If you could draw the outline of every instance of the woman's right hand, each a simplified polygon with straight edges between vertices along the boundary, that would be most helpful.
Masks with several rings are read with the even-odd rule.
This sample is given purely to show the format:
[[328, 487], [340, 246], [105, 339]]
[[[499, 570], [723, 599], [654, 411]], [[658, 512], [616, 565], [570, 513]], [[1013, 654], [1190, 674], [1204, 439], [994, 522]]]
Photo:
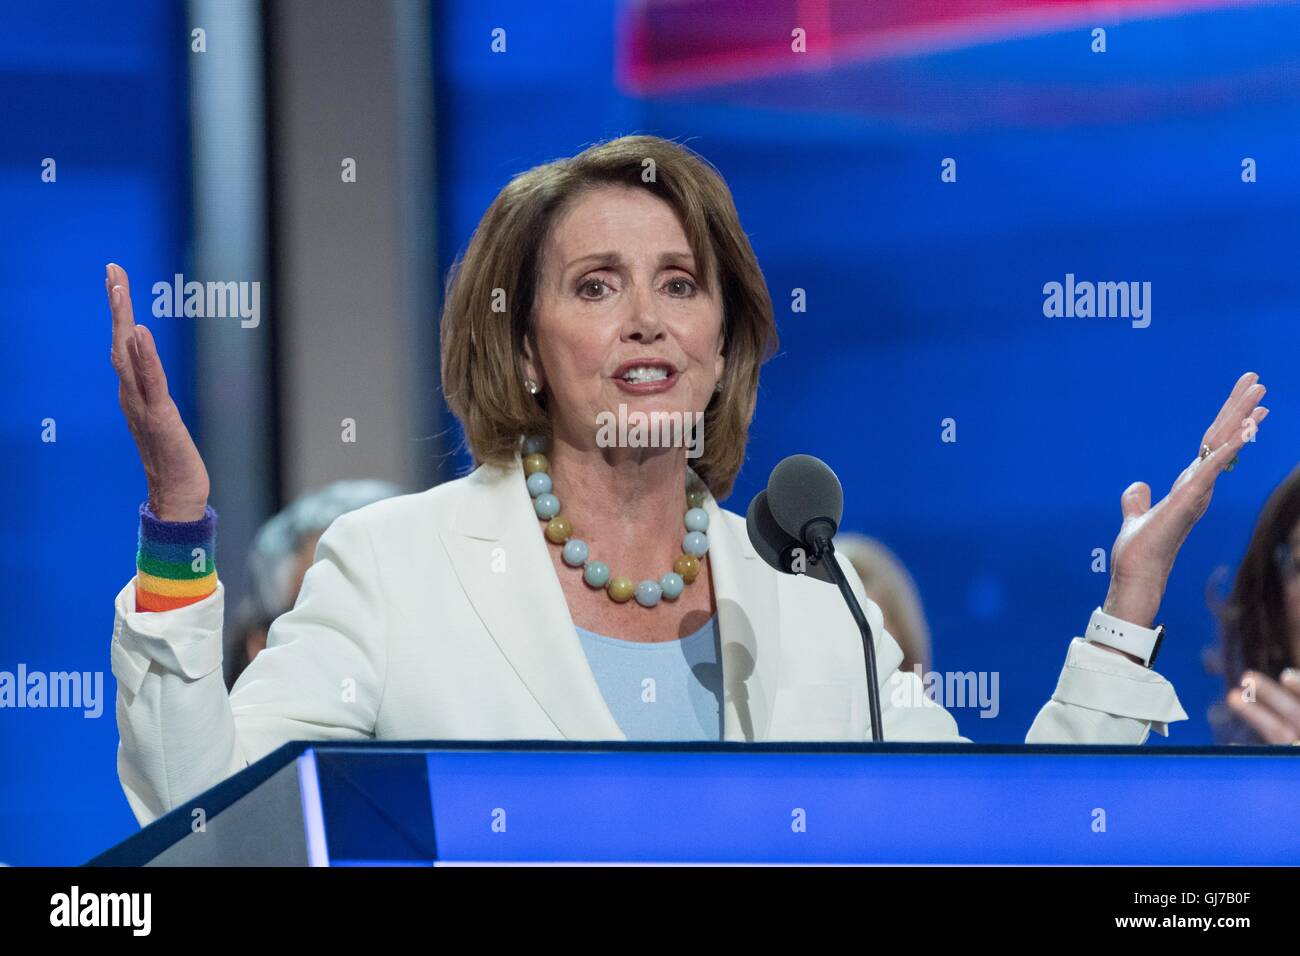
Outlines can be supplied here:
[[[1240, 687], [1231, 689], [1226, 696], [1228, 707], [1249, 724], [1265, 744], [1300, 744], [1300, 673], [1288, 667], [1281, 675], [1280, 680], [1276, 680], [1256, 671], [1245, 671]], [[1247, 698], [1247, 690], [1254, 690]]]
[[146, 474], [150, 508], [159, 519], [167, 521], [192, 521], [204, 518], [210, 487], [206, 467], [169, 393], [165, 373], [150, 331], [134, 322], [128, 277], [121, 267], [110, 263], [106, 268], [106, 286], [112, 318], [112, 339], [111, 360], [119, 379], [119, 401], [138, 450]]

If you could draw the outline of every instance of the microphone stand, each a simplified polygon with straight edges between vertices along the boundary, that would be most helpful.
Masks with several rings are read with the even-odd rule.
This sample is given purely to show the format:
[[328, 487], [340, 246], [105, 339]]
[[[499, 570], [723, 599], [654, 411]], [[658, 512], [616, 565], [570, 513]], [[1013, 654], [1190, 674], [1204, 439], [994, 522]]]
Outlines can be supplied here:
[[832, 541], [835, 528], [823, 519], [812, 523], [804, 529], [804, 538], [812, 543], [815, 561], [823, 562], [837, 585], [859, 629], [864, 647], [872, 737], [873, 742], [883, 742], [883, 733], [876, 657], [872, 630], [844, 572], [836, 559]]

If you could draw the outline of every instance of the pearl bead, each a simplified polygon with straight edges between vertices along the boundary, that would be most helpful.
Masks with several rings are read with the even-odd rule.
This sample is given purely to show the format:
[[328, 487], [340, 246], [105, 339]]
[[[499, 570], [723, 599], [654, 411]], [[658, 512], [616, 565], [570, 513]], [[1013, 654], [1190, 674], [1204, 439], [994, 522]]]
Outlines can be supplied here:
[[622, 576], [612, 578], [608, 583], [607, 588], [610, 598], [619, 603], [625, 603], [632, 597], [635, 591], [635, 586], [629, 578]]
[[549, 462], [546, 456], [540, 453], [527, 454], [523, 459], [523, 469], [526, 475], [530, 475], [539, 472], [549, 472]]
[[531, 496], [535, 498], [540, 495], [552, 492], [552, 481], [546, 472], [535, 472], [527, 477], [527, 487]]
[[684, 552], [698, 557], [703, 555], [707, 552], [709, 544], [707, 536], [703, 533], [698, 531], [691, 531], [684, 536], [682, 548]]
[[600, 561], [591, 561], [586, 564], [583, 577], [586, 583], [593, 587], [604, 587], [610, 580], [610, 571], [608, 565]]
[[525, 455], [538, 454], [543, 453], [546, 448], [546, 441], [544, 437], [536, 435], [525, 437], [523, 445], [523, 450]]
[[693, 488], [687, 492], [687, 503], [692, 508], [701, 508], [707, 499], [708, 494], [706, 489], [700, 488]]
[[549, 521], [545, 529], [545, 537], [554, 544], [564, 544], [572, 536], [573, 530], [571, 524], [565, 516], [556, 516]]
[[709, 523], [709, 517], [707, 512], [701, 507], [693, 507], [686, 512], [684, 519], [684, 524], [688, 531], [703, 532], [707, 530]]
[[658, 582], [651, 580], [642, 580], [636, 587], [635, 598], [642, 607], [653, 607], [658, 603], [662, 595], [662, 588]]
[[673, 600], [680, 596], [684, 589], [685, 583], [683, 578], [680, 574], [673, 572], [667, 572], [660, 578], [659, 583], [664, 599]]
[[564, 562], [572, 567], [582, 566], [588, 558], [588, 545], [580, 539], [570, 538], [564, 545], [562, 557]]
[[673, 570], [688, 583], [693, 582], [699, 574], [701, 567], [699, 559], [692, 555], [684, 554], [675, 559]]
[[561, 509], [561, 505], [559, 500], [555, 495], [548, 492], [541, 494], [534, 499], [534, 506], [537, 516], [542, 519], [550, 519], [558, 515]]

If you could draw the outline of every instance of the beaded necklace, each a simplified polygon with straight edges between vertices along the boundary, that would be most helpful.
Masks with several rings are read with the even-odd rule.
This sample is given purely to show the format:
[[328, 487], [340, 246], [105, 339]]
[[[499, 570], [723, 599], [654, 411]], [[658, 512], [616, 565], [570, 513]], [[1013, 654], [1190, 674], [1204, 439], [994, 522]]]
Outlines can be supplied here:
[[538, 518], [547, 522], [543, 532], [549, 542], [563, 546], [562, 559], [567, 566], [582, 569], [585, 583], [592, 588], [604, 588], [611, 599], [618, 603], [625, 603], [634, 597], [641, 606], [651, 609], [662, 599], [673, 600], [680, 596], [686, 584], [694, 581], [701, 570], [701, 558], [707, 553], [709, 545], [707, 534], [709, 517], [703, 506], [707, 493], [703, 488], [687, 488], [682, 553], [674, 562], [673, 568], [657, 580], [649, 579], [636, 583], [626, 576], [612, 576], [607, 563], [590, 558], [588, 543], [574, 536], [574, 530], [568, 519], [561, 514], [561, 502], [552, 490], [545, 440], [535, 435], [524, 440], [522, 463], [528, 489]]

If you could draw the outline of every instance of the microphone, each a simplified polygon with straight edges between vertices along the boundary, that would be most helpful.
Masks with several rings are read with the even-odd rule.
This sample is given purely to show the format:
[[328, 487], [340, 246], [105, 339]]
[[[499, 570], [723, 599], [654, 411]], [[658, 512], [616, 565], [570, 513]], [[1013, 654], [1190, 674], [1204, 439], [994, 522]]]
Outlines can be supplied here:
[[883, 741], [881, 712], [874, 641], [870, 625], [834, 553], [833, 540], [843, 513], [843, 489], [835, 473], [821, 460], [809, 455], [794, 455], [783, 460], [772, 470], [767, 488], [754, 497], [747, 512], [747, 530], [752, 545], [767, 564], [783, 574], [802, 574], [837, 586], [858, 626], [863, 641], [873, 742]]

